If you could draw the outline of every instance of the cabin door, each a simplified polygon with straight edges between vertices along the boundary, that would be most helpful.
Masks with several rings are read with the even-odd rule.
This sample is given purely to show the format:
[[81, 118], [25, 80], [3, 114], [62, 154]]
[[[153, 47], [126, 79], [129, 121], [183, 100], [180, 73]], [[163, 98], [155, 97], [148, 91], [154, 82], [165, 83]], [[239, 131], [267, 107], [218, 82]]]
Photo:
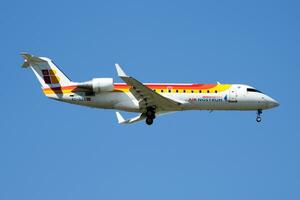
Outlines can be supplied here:
[[228, 102], [233, 103], [237, 103], [237, 95], [238, 97], [236, 88], [231, 88], [229, 91], [229, 95]]

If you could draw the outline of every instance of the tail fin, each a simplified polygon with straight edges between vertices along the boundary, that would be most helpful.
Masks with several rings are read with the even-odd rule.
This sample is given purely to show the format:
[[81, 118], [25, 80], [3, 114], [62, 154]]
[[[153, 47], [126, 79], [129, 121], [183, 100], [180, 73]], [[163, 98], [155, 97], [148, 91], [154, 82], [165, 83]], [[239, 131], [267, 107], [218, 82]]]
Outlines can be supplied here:
[[26, 68], [30, 67], [33, 71], [41, 84], [43, 88], [56, 87], [68, 85], [70, 85], [71, 82], [67, 76], [61, 71], [58, 68], [49, 58], [43, 57], [39, 57], [31, 55], [27, 53], [21, 53], [21, 55], [25, 60], [23, 65], [21, 67]]

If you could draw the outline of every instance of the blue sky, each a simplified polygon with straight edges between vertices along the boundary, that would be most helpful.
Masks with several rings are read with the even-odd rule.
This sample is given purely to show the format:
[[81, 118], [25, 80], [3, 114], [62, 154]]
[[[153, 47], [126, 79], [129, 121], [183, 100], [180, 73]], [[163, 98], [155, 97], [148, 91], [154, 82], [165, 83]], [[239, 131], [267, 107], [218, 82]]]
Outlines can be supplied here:
[[[64, 1], [29, 1], [2, 1], [0, 9], [0, 26], [1, 83], [5, 89], [1, 94], [0, 169], [0, 200], [34, 199], [112, 199], [148, 200], [159, 199], [204, 199], [208, 200], [233, 199], [300, 199], [299, 116], [299, 94], [298, 90], [300, 39], [300, 1], [215, 1], [86, 1], [82, 2]], [[23, 51], [52, 58], [72, 80], [83, 81], [96, 77], [113, 77], [119, 83], [114, 67], [115, 62], [120, 63], [127, 72], [144, 82], [156, 82], [245, 83], [251, 85], [273, 97], [281, 103], [280, 107], [263, 113], [263, 124], [255, 123], [255, 112], [214, 112], [210, 114], [206, 111], [183, 112], [158, 118], [150, 128], [143, 123], [120, 127], [116, 122], [114, 111], [85, 108], [49, 100], [43, 96], [38, 82], [30, 70], [21, 69], [22, 59], [18, 54]], [[124, 113], [127, 118], [133, 115]]]

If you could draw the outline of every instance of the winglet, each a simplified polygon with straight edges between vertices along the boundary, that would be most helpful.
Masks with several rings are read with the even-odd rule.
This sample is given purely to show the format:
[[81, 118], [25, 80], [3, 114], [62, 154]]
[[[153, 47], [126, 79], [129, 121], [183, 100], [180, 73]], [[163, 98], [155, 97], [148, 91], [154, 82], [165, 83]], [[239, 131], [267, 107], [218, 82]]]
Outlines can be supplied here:
[[116, 63], [115, 66], [119, 77], [128, 77], [122, 69], [120, 65]]
[[116, 112], [117, 119], [119, 124], [121, 124], [125, 123], [126, 120], [125, 120], [119, 112]]

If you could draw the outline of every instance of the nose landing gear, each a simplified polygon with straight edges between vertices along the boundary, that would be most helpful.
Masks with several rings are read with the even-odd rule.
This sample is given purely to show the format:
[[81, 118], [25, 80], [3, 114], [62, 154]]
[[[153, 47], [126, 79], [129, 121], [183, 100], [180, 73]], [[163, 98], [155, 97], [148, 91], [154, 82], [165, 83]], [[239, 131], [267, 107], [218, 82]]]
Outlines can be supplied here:
[[155, 109], [151, 107], [152, 108], [147, 108], [147, 110], [145, 114], [146, 114], [146, 124], [148, 125], [152, 125], [155, 118]]
[[261, 117], [262, 111], [260, 108], [257, 112], [257, 115], [256, 120], [258, 123], [261, 122], [262, 118]]

